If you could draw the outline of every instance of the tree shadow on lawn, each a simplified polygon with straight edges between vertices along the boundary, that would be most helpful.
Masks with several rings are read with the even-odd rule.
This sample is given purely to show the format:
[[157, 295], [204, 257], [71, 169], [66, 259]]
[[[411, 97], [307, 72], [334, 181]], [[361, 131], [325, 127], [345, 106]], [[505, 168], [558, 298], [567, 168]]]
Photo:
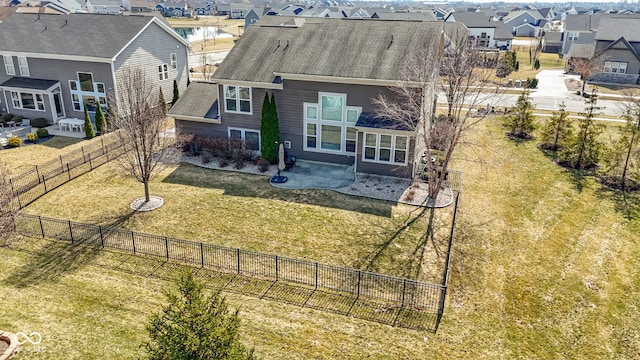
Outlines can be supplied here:
[[575, 186], [577, 191], [581, 192], [587, 184], [589, 178], [595, 176], [595, 169], [585, 169], [581, 170], [568, 167], [562, 165], [557, 162], [557, 151], [554, 151], [542, 148], [539, 145], [538, 148], [543, 154], [546, 157], [557, 166], [561, 168], [563, 172], [568, 173], [571, 177]]
[[187, 164], [180, 164], [171, 174], [163, 179], [164, 183], [178, 184], [213, 189], [224, 189], [224, 195], [243, 197], [252, 197], [308, 204], [387, 217], [391, 217], [394, 202], [342, 194], [331, 190], [317, 190], [313, 189], [301, 190], [290, 190], [275, 188], [269, 184], [269, 177], [230, 171], [206, 169]]
[[69, 146], [83, 141], [83, 139], [60, 136], [56, 136], [54, 135], [41, 141], [40, 140], [37, 144], [47, 147], [58, 149], [62, 149]]
[[597, 191], [597, 196], [604, 199], [608, 199], [613, 201], [615, 210], [623, 215], [628, 220], [640, 220], [640, 191], [624, 192], [620, 190], [616, 190], [601, 186]]
[[75, 272], [93, 261], [100, 253], [100, 248], [88, 245], [74, 245], [59, 241], [47, 241], [44, 245], [36, 250], [21, 250], [29, 252], [32, 255], [26, 263], [19, 267], [11, 274], [7, 278], [6, 283], [17, 288], [22, 288], [45, 283], [50, 283], [54, 282], [68, 274]]

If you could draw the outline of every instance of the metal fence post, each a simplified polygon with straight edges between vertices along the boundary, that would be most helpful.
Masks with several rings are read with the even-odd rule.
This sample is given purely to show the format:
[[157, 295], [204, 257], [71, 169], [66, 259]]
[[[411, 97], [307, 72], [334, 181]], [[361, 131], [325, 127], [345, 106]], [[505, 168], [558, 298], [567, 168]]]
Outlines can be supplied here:
[[401, 307], [404, 307], [405, 303], [405, 299], [406, 283], [406, 279], [403, 279], [402, 299], [401, 300]]
[[240, 260], [240, 249], [237, 249], [237, 272], [239, 275], [241, 267]]
[[61, 165], [61, 170], [63, 174], [64, 172], [64, 165], [61, 154], [59, 157]]
[[84, 146], [82, 146], [81, 149], [83, 158], [83, 162], [87, 163], [86, 162], [85, 154], [84, 150]]
[[357, 288], [357, 298], [361, 297], [360, 296], [360, 290], [361, 276], [361, 272], [362, 271], [358, 270]]
[[71, 241], [71, 243], [74, 243], [72, 228], [71, 221], [68, 221], [68, 225]]
[[133, 253], [136, 254], [135, 237], [135, 235], [133, 231], [131, 231], [132, 242], [133, 248]]
[[91, 153], [88, 154], [88, 155], [90, 167], [90, 171], [94, 170], [93, 169], [92, 164]]
[[98, 226], [100, 235], [101, 243], [101, 247], [104, 248], [104, 239], [103, 235], [102, 226]]
[[66, 165], [68, 177], [68, 181], [72, 180], [71, 179], [69, 165], [69, 163], [66, 164]]
[[317, 261], [315, 264], [315, 287], [316, 291], [318, 287], [318, 268], [319, 266]]
[[278, 265], [278, 257], [276, 254], [275, 259], [275, 276], [277, 282], [279, 280]]
[[204, 267], [204, 257], [203, 244], [204, 243], [200, 242], [201, 261], [201, 267]]
[[166, 258], [168, 261], [169, 257], [169, 250], [168, 237], [165, 236], [165, 240], [166, 252]]
[[44, 174], [42, 177], [42, 182], [44, 186], [44, 190], [45, 194], [48, 193], [47, 186], [46, 184]]
[[39, 182], [40, 182], [40, 178], [39, 169], [37, 165], [35, 167], [36, 173], [38, 177]]
[[40, 224], [41, 232], [43, 239], [45, 236], [44, 229], [43, 227], [42, 220], [41, 216], [38, 216], [39, 224]]

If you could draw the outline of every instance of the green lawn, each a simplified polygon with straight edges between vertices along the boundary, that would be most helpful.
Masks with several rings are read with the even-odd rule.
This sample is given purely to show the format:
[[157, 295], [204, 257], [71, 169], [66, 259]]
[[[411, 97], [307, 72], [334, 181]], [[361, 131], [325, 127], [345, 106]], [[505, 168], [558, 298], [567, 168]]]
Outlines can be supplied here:
[[26, 208], [25, 213], [121, 227], [138, 231], [314, 261], [345, 267], [364, 269], [389, 275], [415, 278], [430, 282], [441, 282], [452, 212], [451, 208], [438, 210], [435, 221], [438, 232], [435, 241], [424, 241], [426, 219], [410, 223], [421, 213], [421, 209], [406, 205], [345, 195], [325, 190], [283, 190], [272, 187], [268, 182], [269, 177], [206, 169], [186, 164], [166, 168], [151, 184], [151, 192], [164, 198], [165, 203], [161, 209], [147, 213], [134, 213], [128, 208], [132, 200], [143, 195], [142, 185], [121, 174], [121, 168], [112, 162], [49, 193]]
[[[241, 307], [243, 340], [266, 359], [297, 358], [339, 359], [367, 358], [387, 359], [463, 358], [467, 359], [556, 358], [634, 359], [640, 357], [640, 338], [637, 331], [640, 320], [640, 242], [640, 194], [623, 195], [600, 187], [592, 178], [556, 166], [536, 148], [536, 141], [514, 143], [504, 137], [505, 130], [492, 121], [466, 139], [478, 147], [464, 149], [469, 158], [482, 161], [455, 164], [465, 170], [450, 289], [443, 320], [437, 334], [392, 328], [388, 326], [266, 300], [229, 295], [230, 304]], [[113, 253], [78, 252], [71, 255], [50, 242], [30, 241], [15, 246], [23, 250], [0, 249], [0, 302], [0, 329], [40, 331], [53, 351], [32, 356], [23, 354], [24, 358], [102, 358], [107, 353], [116, 358], [136, 358], [142, 355], [137, 345], [144, 340], [143, 324], [149, 313], [158, 309], [163, 297], [158, 292], [169, 283], [140, 275], [165, 271]], [[407, 212], [385, 203], [375, 206], [358, 199], [330, 193], [274, 192], [256, 190], [251, 177], [240, 177], [245, 184], [229, 183], [232, 176], [211, 180], [197, 169], [170, 170], [152, 188], [157, 193], [185, 183], [177, 196], [190, 200], [188, 192], [197, 191], [202, 202], [170, 209], [176, 220], [163, 228], [177, 227], [176, 233], [189, 231], [192, 238], [205, 223], [237, 224], [221, 228], [231, 234], [242, 233], [249, 248], [256, 245], [249, 233], [268, 223], [251, 208], [264, 206], [266, 198], [275, 202], [271, 209], [285, 209], [286, 218], [298, 218], [308, 226], [344, 240], [355, 232], [362, 243], [333, 245], [325, 250], [341, 262], [359, 252], [367, 241], [374, 241], [371, 233], [384, 234], [378, 218], [394, 219]], [[115, 210], [99, 218], [98, 199], [79, 209], [71, 210], [91, 188], [112, 187], [114, 195], [103, 200], [124, 205], [142, 189], [126, 190], [121, 178], [110, 179], [98, 172], [83, 176], [73, 187], [81, 194], [52, 193], [28, 211], [44, 211], [61, 216], [107, 223], [122, 216]], [[179, 214], [201, 205], [213, 214], [206, 219]], [[144, 229], [154, 220], [135, 216], [127, 220], [127, 226]], [[235, 219], [216, 216], [227, 206], [235, 211]], [[54, 197], [67, 200], [70, 205], [54, 209]], [[209, 202], [216, 191], [228, 202]], [[350, 229], [356, 222], [348, 217], [359, 218], [366, 226]], [[313, 247], [307, 251], [310, 258], [324, 253]], [[276, 250], [283, 241], [264, 241]], [[52, 352], [68, 344], [63, 357]], [[254, 215], [250, 225], [241, 210]], [[387, 248], [402, 247], [402, 242], [392, 241]], [[168, 197], [167, 208], [178, 199]], [[192, 228], [183, 224], [196, 218]], [[298, 248], [309, 246], [306, 241], [300, 241]], [[333, 231], [336, 226], [342, 227], [342, 234]], [[220, 242], [226, 238], [220, 231]]]

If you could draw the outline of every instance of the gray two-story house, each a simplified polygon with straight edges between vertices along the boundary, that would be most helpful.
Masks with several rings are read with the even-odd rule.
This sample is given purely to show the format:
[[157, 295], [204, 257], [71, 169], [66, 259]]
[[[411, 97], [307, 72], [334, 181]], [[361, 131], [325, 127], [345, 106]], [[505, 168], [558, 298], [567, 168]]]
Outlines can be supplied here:
[[594, 55], [602, 67], [600, 71], [593, 75], [590, 80], [593, 82], [623, 84], [640, 85], [640, 18], [621, 17], [613, 14], [612, 16], [601, 19], [598, 31], [595, 37], [595, 46]]
[[[381, 118], [377, 114], [375, 100], [381, 94], [391, 98], [396, 96], [392, 88], [405, 78], [407, 59], [426, 49], [434, 57], [438, 56], [438, 40], [442, 29], [465, 31], [462, 24], [437, 22], [306, 18], [294, 23], [271, 26], [258, 22], [249, 27], [214, 74], [216, 91], [206, 90], [206, 85], [188, 92], [170, 112], [176, 119], [178, 133], [194, 133], [220, 137], [242, 139], [254, 150], [259, 150], [262, 103], [266, 92], [275, 96], [280, 124], [280, 137], [290, 155], [307, 160], [352, 165], [357, 172], [370, 173], [403, 177], [412, 177], [418, 161], [422, 160], [424, 148], [415, 128], [399, 121]], [[218, 96], [207, 101], [190, 101], [189, 96], [199, 97]], [[203, 104], [199, 110], [190, 104]], [[434, 99], [427, 99], [425, 103], [432, 104]], [[435, 92], [435, 80], [432, 85]]]
[[161, 19], [154, 16], [134, 16], [79, 14], [57, 15], [14, 14], [0, 23], [0, 56], [3, 64], [0, 70], [0, 111], [30, 118], [45, 118], [52, 124], [63, 118], [83, 118], [85, 106], [92, 116], [100, 105], [106, 110], [110, 92], [119, 92], [117, 81], [118, 74], [129, 68], [141, 68], [155, 86], [159, 86], [169, 101], [175, 79], [180, 90], [186, 89], [188, 75], [187, 56], [189, 44]]

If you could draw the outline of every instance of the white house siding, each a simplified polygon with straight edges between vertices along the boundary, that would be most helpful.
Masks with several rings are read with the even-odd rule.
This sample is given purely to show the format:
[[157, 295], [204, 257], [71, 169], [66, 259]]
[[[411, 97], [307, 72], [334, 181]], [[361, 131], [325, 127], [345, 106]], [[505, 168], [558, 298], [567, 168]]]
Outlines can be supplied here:
[[476, 41], [475, 46], [477, 47], [481, 47], [480, 42], [482, 40], [480, 37], [482, 33], [486, 33], [488, 39], [487, 44], [483, 47], [495, 48], [497, 47], [496, 42], [494, 38], [495, 28], [469, 28], [469, 35], [475, 37]]
[[[166, 100], [171, 101], [173, 94], [173, 79], [177, 81], [180, 93], [184, 92], [187, 86], [188, 68], [187, 48], [184, 44], [172, 36], [157, 24], [152, 23], [128, 46], [117, 57], [114, 62], [114, 67], [116, 74], [116, 78], [126, 67], [135, 68], [139, 67], [143, 69], [154, 86], [160, 86]], [[168, 79], [160, 81], [159, 77], [158, 66], [168, 64]], [[176, 53], [177, 59], [177, 70], [171, 70], [170, 53]]]

